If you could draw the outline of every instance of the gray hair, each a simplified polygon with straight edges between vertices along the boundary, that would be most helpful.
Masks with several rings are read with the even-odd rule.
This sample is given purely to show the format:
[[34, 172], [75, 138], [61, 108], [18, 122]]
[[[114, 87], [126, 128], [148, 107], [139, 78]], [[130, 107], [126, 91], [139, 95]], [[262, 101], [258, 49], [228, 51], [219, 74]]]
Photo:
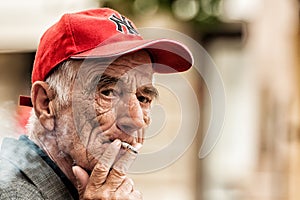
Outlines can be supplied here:
[[[71, 102], [71, 95], [70, 91], [72, 90], [72, 86], [76, 77], [78, 70], [79, 67], [82, 61], [66, 60], [68, 61], [63, 62], [57, 66], [53, 72], [47, 77], [45, 83], [46, 81], [49, 85], [50, 89], [54, 90], [55, 98], [53, 101], [55, 109], [55, 110], [60, 109], [60, 108], [69, 106]], [[42, 132], [44, 129], [41, 125], [35, 113], [33, 108], [27, 125], [26, 126], [27, 130], [30, 135], [34, 133], [35, 132]]]
[[58, 108], [69, 106], [71, 98], [70, 93], [71, 90], [78, 71], [78, 67], [81, 62], [79, 64], [78, 61], [71, 60], [67, 60], [59, 65], [53, 73], [47, 78], [45, 82], [49, 84], [50, 89], [54, 90], [55, 96], [55, 103]]

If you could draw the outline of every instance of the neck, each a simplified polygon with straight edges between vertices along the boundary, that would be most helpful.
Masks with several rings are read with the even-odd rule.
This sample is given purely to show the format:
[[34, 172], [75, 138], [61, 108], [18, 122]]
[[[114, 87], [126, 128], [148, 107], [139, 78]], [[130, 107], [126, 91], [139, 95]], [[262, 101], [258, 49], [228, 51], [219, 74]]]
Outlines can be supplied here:
[[76, 188], [76, 179], [72, 171], [73, 161], [71, 157], [60, 150], [59, 146], [57, 144], [57, 140], [56, 136], [50, 133], [49, 134], [45, 133], [46, 134], [34, 135], [30, 135], [30, 139], [40, 147], [50, 158], [63, 172], [73, 184]]

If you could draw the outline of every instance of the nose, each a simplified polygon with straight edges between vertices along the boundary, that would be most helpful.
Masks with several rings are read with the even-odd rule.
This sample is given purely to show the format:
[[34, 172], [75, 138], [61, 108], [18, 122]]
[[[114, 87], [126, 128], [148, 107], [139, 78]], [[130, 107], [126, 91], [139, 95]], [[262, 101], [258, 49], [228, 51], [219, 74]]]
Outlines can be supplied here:
[[131, 134], [138, 130], [142, 128], [146, 125], [144, 118], [143, 110], [135, 94], [131, 93], [127, 95], [127, 97], [122, 99], [119, 103], [117, 110], [117, 126], [124, 132], [128, 134]]

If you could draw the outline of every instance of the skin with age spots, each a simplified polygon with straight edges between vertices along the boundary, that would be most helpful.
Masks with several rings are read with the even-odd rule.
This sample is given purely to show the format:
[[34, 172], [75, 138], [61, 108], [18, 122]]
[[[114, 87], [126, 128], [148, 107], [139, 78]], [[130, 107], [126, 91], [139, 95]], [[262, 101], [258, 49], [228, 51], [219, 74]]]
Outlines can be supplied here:
[[[78, 189], [81, 199], [116, 199], [126, 194], [128, 198], [141, 199], [140, 193], [133, 188], [133, 182], [125, 176], [129, 167], [137, 155], [127, 150], [121, 149], [120, 141], [126, 142], [139, 149], [143, 140], [144, 128], [150, 123], [150, 108], [152, 100], [157, 96], [157, 90], [152, 86], [153, 71], [151, 61], [149, 55], [144, 50], [121, 56], [108, 65], [100, 61], [94, 60], [88, 60], [75, 66], [79, 71], [78, 75], [71, 91], [73, 98], [70, 106], [57, 110], [50, 106], [51, 100], [48, 108], [50, 115], [40, 115], [41, 123], [53, 134], [48, 134], [47, 138], [44, 136], [40, 138], [33, 138], [35, 142], [42, 146]], [[39, 81], [32, 86], [37, 93], [32, 96], [37, 96], [40, 90], [44, 89], [47, 95], [47, 88]], [[35, 107], [39, 106], [40, 101], [34, 102]], [[75, 162], [76, 166], [72, 168]]]

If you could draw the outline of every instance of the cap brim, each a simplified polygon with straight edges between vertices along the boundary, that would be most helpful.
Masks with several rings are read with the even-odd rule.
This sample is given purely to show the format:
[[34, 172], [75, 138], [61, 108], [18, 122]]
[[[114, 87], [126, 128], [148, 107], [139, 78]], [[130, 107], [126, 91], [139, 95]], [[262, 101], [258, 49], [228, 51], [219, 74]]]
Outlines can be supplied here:
[[178, 42], [172, 40], [164, 39], [158, 40], [137, 40], [125, 41], [109, 43], [104, 45], [100, 45], [93, 49], [85, 51], [70, 57], [74, 59], [103, 58], [116, 57], [133, 52], [143, 49], [147, 49], [151, 54], [153, 64], [153, 68], [155, 72], [162, 73], [169, 73], [182, 72], [188, 70], [193, 64], [193, 57], [191, 52], [182, 44]]

